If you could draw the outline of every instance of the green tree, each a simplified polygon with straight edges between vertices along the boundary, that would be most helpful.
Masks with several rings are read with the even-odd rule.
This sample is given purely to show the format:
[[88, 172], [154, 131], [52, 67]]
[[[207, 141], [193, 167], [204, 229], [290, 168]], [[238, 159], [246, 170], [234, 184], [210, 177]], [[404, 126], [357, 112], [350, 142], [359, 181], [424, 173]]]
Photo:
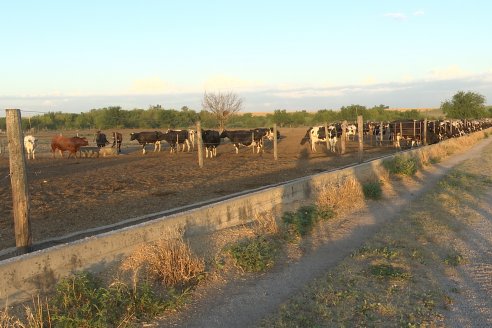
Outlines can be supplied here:
[[451, 100], [444, 101], [441, 105], [441, 110], [445, 113], [448, 118], [468, 119], [475, 118], [481, 118], [487, 116], [487, 111], [485, 105], [486, 100], [484, 96], [478, 93], [468, 91], [470, 92], [459, 91], [459, 92], [455, 94]]

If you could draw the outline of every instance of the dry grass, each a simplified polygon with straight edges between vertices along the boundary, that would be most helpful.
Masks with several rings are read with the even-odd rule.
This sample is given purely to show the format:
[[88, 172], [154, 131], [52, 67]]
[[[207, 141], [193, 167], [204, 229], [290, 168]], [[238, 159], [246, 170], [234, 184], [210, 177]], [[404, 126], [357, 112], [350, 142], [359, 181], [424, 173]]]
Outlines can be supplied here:
[[45, 299], [44, 301], [40, 299], [39, 294], [35, 300], [33, 297], [32, 303], [32, 307], [28, 306], [25, 306], [25, 313], [29, 328], [38, 328], [51, 327], [51, 318], [48, 301]]
[[323, 186], [320, 191], [316, 200], [316, 206], [323, 210], [332, 210], [336, 215], [340, 215], [350, 210], [361, 208], [365, 205], [364, 196], [361, 184], [358, 180], [352, 177], [343, 177], [338, 180]]
[[136, 251], [128, 258], [123, 262], [121, 268], [125, 271], [133, 271], [135, 281], [140, 272], [150, 278], [161, 282], [166, 286], [170, 286], [184, 285], [197, 277], [204, 272], [205, 266], [204, 260], [195, 256], [190, 249], [189, 244], [184, 241], [182, 235], [152, 244], [146, 244]]
[[276, 216], [271, 212], [263, 212], [261, 213], [256, 213], [253, 218], [252, 227], [255, 235], [275, 235], [280, 232], [280, 228], [278, 224]]
[[0, 310], [0, 327], [5, 328], [22, 328], [27, 327], [17, 318], [9, 314], [8, 307], [6, 306], [4, 310]]

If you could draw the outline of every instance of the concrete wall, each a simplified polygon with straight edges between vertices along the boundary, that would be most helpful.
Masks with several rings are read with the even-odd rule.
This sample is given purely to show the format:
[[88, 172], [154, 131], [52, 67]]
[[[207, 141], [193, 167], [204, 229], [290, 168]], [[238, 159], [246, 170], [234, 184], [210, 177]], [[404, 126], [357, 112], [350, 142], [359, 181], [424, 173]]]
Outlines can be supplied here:
[[284, 184], [253, 192], [177, 214], [166, 216], [130, 227], [117, 230], [13, 258], [0, 262], [0, 308], [7, 302], [11, 304], [31, 299], [32, 295], [51, 289], [60, 278], [81, 270], [98, 272], [125, 258], [144, 243], [166, 239], [166, 232], [170, 229], [183, 228], [187, 237], [193, 238], [193, 236], [246, 223], [257, 213], [271, 211], [278, 213], [293, 209], [300, 203], [313, 199], [321, 188], [326, 184], [347, 176], [353, 176], [362, 181], [378, 172], [384, 159], [380, 159], [331, 172], [322, 173], [297, 179]]

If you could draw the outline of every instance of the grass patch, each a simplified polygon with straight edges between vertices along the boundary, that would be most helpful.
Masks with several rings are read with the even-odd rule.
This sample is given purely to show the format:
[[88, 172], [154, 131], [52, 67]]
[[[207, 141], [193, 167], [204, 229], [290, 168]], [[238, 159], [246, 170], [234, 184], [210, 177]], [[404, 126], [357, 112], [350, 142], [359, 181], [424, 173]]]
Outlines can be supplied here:
[[88, 273], [81, 273], [64, 279], [57, 284], [55, 294], [50, 301], [51, 322], [56, 327], [117, 327], [126, 326], [136, 319], [151, 318], [165, 309], [165, 303], [153, 291], [147, 284], [134, 290], [123, 282], [115, 281], [107, 287], [103, 287], [100, 281]]
[[278, 251], [278, 246], [276, 241], [265, 236], [256, 236], [258, 237], [243, 240], [230, 246], [227, 250], [235, 262], [236, 266], [247, 272], [261, 272], [273, 266], [275, 257]]
[[399, 251], [389, 246], [379, 247], [364, 246], [356, 250], [353, 254], [352, 252], [352, 257], [382, 257], [386, 259], [393, 259], [399, 256]]
[[282, 218], [283, 222], [287, 224], [289, 232], [294, 235], [303, 236], [312, 230], [314, 224], [320, 220], [326, 220], [334, 216], [334, 212], [330, 208], [321, 209], [314, 205], [300, 207], [297, 211], [293, 212], [285, 212]]
[[464, 257], [460, 254], [450, 254], [445, 257], [443, 261], [445, 264], [451, 266], [456, 267], [460, 265], [465, 263], [465, 261]]
[[416, 157], [396, 156], [394, 158], [384, 161], [383, 164], [388, 171], [393, 174], [398, 174], [402, 175], [413, 176], [418, 170], [419, 166], [419, 162]]
[[381, 183], [379, 182], [369, 182], [362, 185], [364, 195], [366, 199], [371, 199], [378, 200], [382, 198], [382, 192]]
[[401, 268], [393, 266], [394, 265], [388, 264], [378, 264], [376, 265], [372, 265], [369, 267], [369, 271], [372, 275], [381, 278], [404, 279], [408, 279], [412, 276], [410, 274]]

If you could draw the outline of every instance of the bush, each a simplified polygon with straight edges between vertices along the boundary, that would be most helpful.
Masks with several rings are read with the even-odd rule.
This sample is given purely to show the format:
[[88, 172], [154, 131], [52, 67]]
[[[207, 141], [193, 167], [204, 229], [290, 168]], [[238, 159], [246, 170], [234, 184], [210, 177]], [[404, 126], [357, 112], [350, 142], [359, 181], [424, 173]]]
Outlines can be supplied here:
[[413, 157], [395, 156], [393, 159], [384, 161], [384, 166], [390, 173], [395, 174], [400, 174], [409, 176], [413, 176], [417, 172], [419, 165], [418, 160]]
[[252, 272], [258, 272], [263, 271], [270, 267], [274, 264], [274, 259], [277, 252], [277, 245], [273, 240], [263, 236], [259, 236], [252, 239], [246, 239], [235, 244], [229, 247], [228, 251], [234, 260], [236, 265], [245, 271]]
[[165, 307], [164, 303], [156, 296], [147, 284], [134, 290], [121, 281], [115, 281], [107, 288], [102, 287], [100, 281], [87, 273], [80, 273], [63, 279], [57, 284], [55, 294], [51, 300], [50, 305], [51, 320], [55, 326], [70, 327], [118, 327], [123, 326], [135, 318], [146, 318], [151, 317], [162, 311]]
[[376, 200], [381, 199], [382, 195], [382, 191], [381, 184], [380, 182], [371, 182], [363, 184], [363, 192], [365, 197], [369, 199], [374, 199]]
[[294, 234], [302, 236], [306, 234], [311, 231], [315, 223], [321, 219], [325, 220], [331, 218], [334, 214], [332, 210], [328, 208], [321, 210], [317, 207], [313, 205], [300, 207], [296, 212], [285, 212], [282, 219], [289, 227]]

